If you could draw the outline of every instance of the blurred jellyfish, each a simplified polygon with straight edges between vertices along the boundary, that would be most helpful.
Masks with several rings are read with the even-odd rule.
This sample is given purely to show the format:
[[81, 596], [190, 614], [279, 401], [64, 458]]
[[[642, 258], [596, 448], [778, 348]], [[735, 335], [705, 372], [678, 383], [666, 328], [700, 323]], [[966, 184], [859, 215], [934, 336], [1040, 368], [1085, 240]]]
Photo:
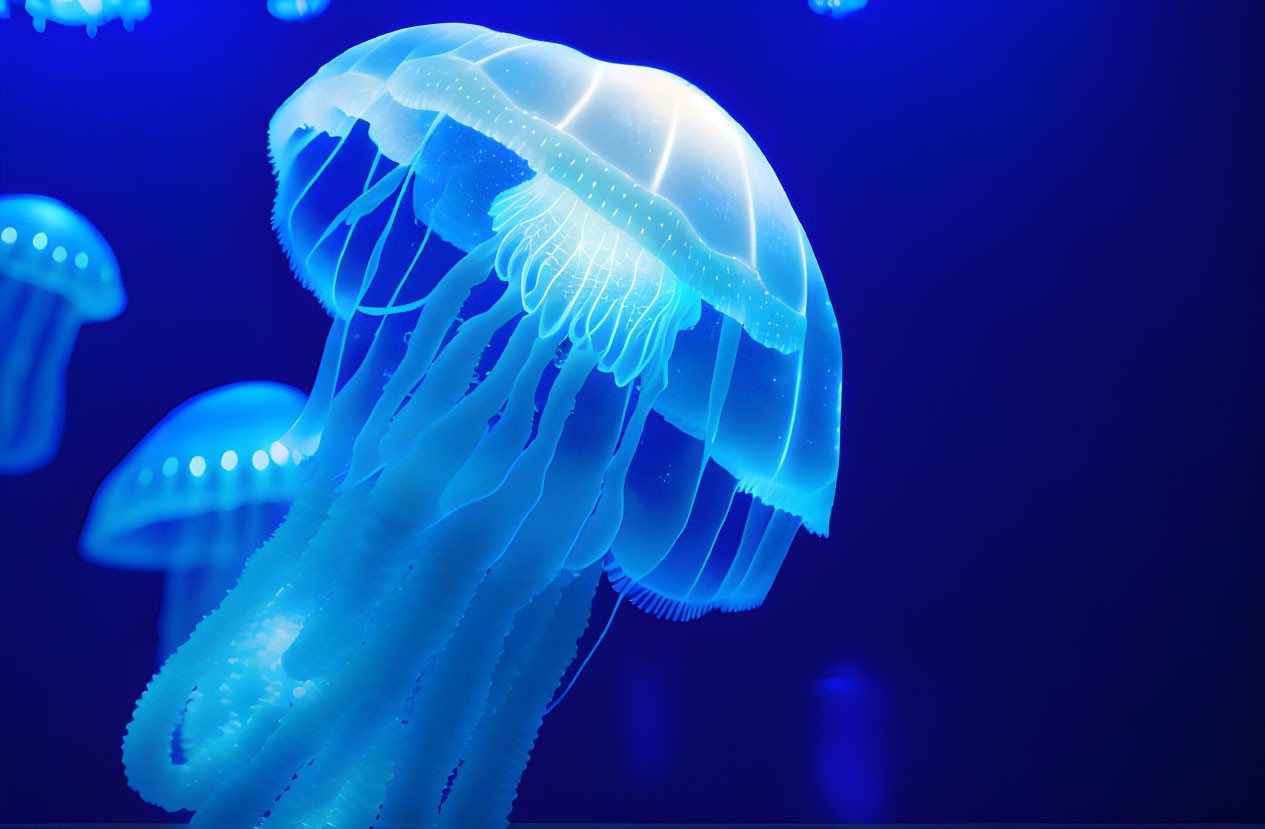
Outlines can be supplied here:
[[277, 439], [284, 435], [303, 407], [307, 396], [290, 386], [270, 382], [243, 382], [220, 387], [190, 398], [165, 416], [105, 478], [95, 496], [79, 543], [83, 556], [92, 562], [114, 567], [165, 572], [163, 612], [160, 622], [160, 657], [165, 658], [184, 640], [203, 616], [216, 606], [238, 576], [244, 559], [276, 528], [299, 488], [300, 476], [296, 464]]
[[10, 9], [9, 0], [0, 0], [0, 18], [6, 18], [10, 17]]
[[[123, 744], [128, 781], [146, 798], [169, 809], [190, 808], [201, 825], [504, 825], [541, 721], [585, 628], [602, 567], [637, 605], [673, 620], [761, 604], [800, 525], [823, 535], [828, 527], [838, 466], [841, 342], [821, 274], [803, 231], [771, 167], [748, 135], [700, 90], [661, 70], [604, 63], [560, 46], [457, 23], [405, 29], [354, 48], [321, 69], [273, 116], [269, 145], [279, 181], [274, 223], [297, 274], [335, 317], [312, 394], [288, 441], [312, 457], [312, 474], [277, 533], [248, 561], [238, 585], [168, 661], [141, 698]], [[266, 691], [243, 702], [241, 665], [262, 665]]]
[[867, 5], [868, 0], [808, 0], [810, 8], [817, 13], [839, 18], [861, 10]]
[[112, 20], [120, 19], [126, 31], [132, 31], [135, 22], [146, 18], [150, 12], [150, 0], [26, 0], [26, 11], [31, 15], [35, 29], [41, 33], [45, 31], [47, 20], [69, 26], [84, 26], [89, 36], [94, 38], [99, 26]]
[[883, 778], [882, 711], [880, 690], [874, 675], [856, 665], [840, 665], [816, 682], [817, 709], [813, 728], [817, 742], [815, 767], [820, 794], [830, 811], [830, 819], [851, 823], [876, 823], [884, 819], [883, 807], [885, 795]]
[[56, 199], [34, 195], [0, 195], [0, 474], [22, 473], [44, 465], [56, 454], [64, 423], [65, 371], [81, 322], [106, 320], [117, 316], [127, 304], [115, 256], [97, 229], [80, 214]]
[[318, 16], [324, 12], [329, 5], [330, 0], [268, 0], [267, 5], [268, 11], [276, 18], [287, 21], [299, 21], [308, 19]]

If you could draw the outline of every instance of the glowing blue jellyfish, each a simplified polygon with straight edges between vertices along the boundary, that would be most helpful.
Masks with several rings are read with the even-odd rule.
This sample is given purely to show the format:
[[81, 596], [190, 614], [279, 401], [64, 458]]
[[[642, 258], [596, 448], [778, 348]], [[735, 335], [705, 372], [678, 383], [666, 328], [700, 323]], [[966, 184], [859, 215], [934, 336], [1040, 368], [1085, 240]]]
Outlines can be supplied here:
[[133, 30], [135, 22], [146, 18], [150, 12], [150, 0], [26, 0], [26, 10], [33, 19], [34, 28], [41, 33], [45, 31], [47, 20], [69, 26], [85, 26], [88, 36], [95, 37], [98, 26], [118, 18], [128, 32]]
[[279, 183], [274, 222], [298, 275], [335, 316], [315, 387], [290, 441], [312, 454], [312, 475], [277, 533], [250, 559], [237, 586], [167, 662], [140, 700], [123, 745], [130, 785], [166, 809], [190, 808], [198, 825], [473, 826], [504, 824], [543, 715], [578, 644], [603, 565], [638, 606], [672, 619], [753, 607], [762, 602], [799, 527], [826, 533], [838, 470], [841, 342], [819, 268], [783, 189], [753, 140], [700, 90], [658, 69], [601, 63], [566, 47], [450, 23], [404, 30], [355, 47], [324, 67], [278, 110], [269, 137]]
[[243, 382], [220, 387], [196, 396], [178, 406], [153, 428], [106, 478], [96, 493], [79, 543], [85, 559], [112, 567], [165, 571], [164, 602], [160, 625], [160, 656], [165, 657], [189, 635], [198, 620], [216, 606], [238, 576], [245, 557], [275, 529], [298, 490], [301, 475], [288, 450], [278, 441], [295, 421], [307, 398], [294, 387], [270, 382]]
[[76, 211], [55, 199], [33, 195], [0, 195], [0, 474], [22, 473], [44, 465], [56, 454], [64, 423], [65, 371], [81, 322], [111, 319], [127, 305], [115, 256], [97, 229]]
[[308, 19], [318, 16], [324, 12], [329, 5], [330, 0], [268, 0], [267, 5], [268, 11], [276, 18], [287, 21], [299, 21]]
[[817, 13], [838, 18], [862, 10], [867, 4], [868, 0], [808, 0], [810, 8]]
[[6, 18], [10, 17], [10, 11], [9, 0], [0, 0], [0, 18]]

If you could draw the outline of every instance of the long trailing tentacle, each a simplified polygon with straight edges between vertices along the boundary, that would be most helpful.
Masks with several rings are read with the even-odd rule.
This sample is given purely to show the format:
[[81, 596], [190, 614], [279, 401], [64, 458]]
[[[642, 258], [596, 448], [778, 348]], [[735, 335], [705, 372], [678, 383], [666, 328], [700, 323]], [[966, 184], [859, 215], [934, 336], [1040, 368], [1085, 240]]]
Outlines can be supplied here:
[[[401, 700], [409, 694], [418, 671], [450, 637], [479, 581], [512, 539], [519, 523], [539, 498], [544, 476], [575, 399], [554, 393], [549, 396], [535, 439], [519, 458], [503, 485], [494, 493], [447, 516], [423, 534], [418, 556], [385, 607], [375, 613], [375, 635], [366, 639], [337, 674], [316, 683], [292, 706], [259, 751], [222, 783], [215, 796], [194, 816], [197, 823], [242, 825], [257, 822], [283, 784], [277, 770], [294, 770], [313, 762], [303, 773], [315, 786], [341, 774], [347, 758], [354, 758], [372, 732], [364, 728], [388, 700]], [[391, 508], [382, 514], [408, 519], [416, 486], [429, 475], [424, 464], [398, 477], [390, 475], [401, 466], [386, 470], [375, 483], [372, 493]], [[370, 527], [375, 536], [391, 533], [389, 526]]]
[[492, 696], [440, 813], [439, 826], [455, 829], [504, 825], [517, 794], [517, 789], [550, 700], [568, 665], [575, 659], [578, 641], [587, 626], [597, 580], [597, 565], [591, 565], [564, 589], [557, 608], [543, 631], [524, 628], [518, 637], [507, 641], [506, 655], [494, 675]]

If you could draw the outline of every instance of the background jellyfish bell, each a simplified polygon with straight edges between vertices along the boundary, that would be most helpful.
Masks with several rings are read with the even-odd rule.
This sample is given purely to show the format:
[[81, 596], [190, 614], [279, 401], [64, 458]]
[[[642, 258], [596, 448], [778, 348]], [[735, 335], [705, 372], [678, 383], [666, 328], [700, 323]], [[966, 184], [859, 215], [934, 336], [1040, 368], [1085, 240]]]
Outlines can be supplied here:
[[38, 195], [0, 195], [0, 370], [0, 472], [23, 472], [46, 464], [56, 452], [64, 422], [65, 369], [80, 326], [85, 321], [104, 321], [119, 315], [126, 304], [118, 263], [109, 245], [94, 226], [79, 213], [58, 200]]
[[[141, 699], [123, 748], [130, 782], [166, 808], [194, 808], [199, 822], [231, 824], [311, 820], [468, 826], [504, 821], [542, 717], [587, 621], [603, 560], [639, 604], [674, 618], [759, 604], [801, 522], [822, 533], [827, 527], [838, 449], [840, 345], [817, 265], [776, 177], [748, 135], [696, 88], [656, 71], [601, 63], [568, 49], [458, 24], [407, 29], [355, 48], [324, 67], [276, 113], [269, 136], [279, 187], [273, 223], [297, 273], [335, 318], [306, 416], [322, 432], [313, 477], [275, 537], [248, 564], [237, 587], [170, 660]], [[296, 621], [297, 635], [284, 648], [280, 691], [243, 713], [209, 699], [188, 703], [190, 687], [236, 687], [234, 665], [255, 657], [266, 625], [279, 617]], [[188, 717], [223, 725], [209, 742], [187, 741], [180, 766], [170, 763], [169, 736]], [[700, 388], [669, 395], [688, 379]]]
[[186, 637], [203, 614], [212, 609], [236, 579], [245, 557], [276, 527], [299, 487], [301, 471], [278, 441], [298, 415], [307, 397], [295, 388], [279, 383], [256, 381], [230, 384], [194, 396], [168, 413], [107, 476], [95, 493], [79, 543], [84, 559], [106, 566], [166, 572], [158, 654], [164, 658]]
[[84, 26], [89, 37], [95, 37], [99, 26], [118, 18], [127, 32], [133, 30], [135, 22], [146, 18], [151, 11], [150, 0], [26, 0], [26, 10], [31, 17], [35, 30], [44, 33], [48, 20], [67, 26]]
[[281, 20], [289, 22], [306, 20], [318, 16], [324, 12], [329, 4], [330, 0], [268, 0], [267, 7], [270, 14]]

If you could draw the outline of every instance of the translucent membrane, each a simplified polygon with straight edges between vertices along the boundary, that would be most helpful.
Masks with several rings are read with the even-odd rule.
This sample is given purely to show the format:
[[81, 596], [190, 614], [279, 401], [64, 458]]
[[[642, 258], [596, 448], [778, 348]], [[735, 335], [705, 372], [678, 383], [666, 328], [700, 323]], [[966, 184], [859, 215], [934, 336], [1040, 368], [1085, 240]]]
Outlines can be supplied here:
[[[170, 659], [141, 699], [123, 745], [129, 781], [147, 798], [168, 808], [194, 808], [196, 825], [493, 825], [504, 822], [535, 733], [587, 622], [589, 600], [602, 567], [636, 605], [681, 620], [717, 607], [736, 611], [762, 602], [801, 521], [824, 532], [837, 456], [838, 340], [823, 288], [812, 285], [802, 233], [775, 204], [776, 221], [731, 235], [772, 256], [793, 253], [804, 297], [822, 306], [802, 311], [771, 294], [752, 264], [716, 249], [668, 243], [687, 216], [678, 205], [657, 204], [634, 221], [617, 212], [619, 177], [587, 146], [563, 145], [566, 122], [582, 123], [583, 99], [551, 123], [554, 158], [530, 149], [508, 95], [481, 67], [532, 45], [472, 27], [439, 26], [381, 38], [334, 61], [277, 113], [270, 138], [279, 178], [275, 225], [297, 272], [335, 317], [311, 399], [288, 442], [312, 454], [309, 478], [277, 533], [247, 563], [237, 586]], [[567, 50], [498, 68], [552, 106], [551, 88], [603, 89], [584, 74], [559, 83], [583, 57]], [[569, 161], [600, 165], [607, 201], [587, 198]], [[691, 155], [686, 148], [661, 170], [685, 198]], [[722, 272], [743, 276], [733, 296], [719, 299], [720, 284], [697, 284]], [[749, 223], [770, 180], [758, 170], [746, 197]], [[727, 206], [699, 223], [723, 230]]]

